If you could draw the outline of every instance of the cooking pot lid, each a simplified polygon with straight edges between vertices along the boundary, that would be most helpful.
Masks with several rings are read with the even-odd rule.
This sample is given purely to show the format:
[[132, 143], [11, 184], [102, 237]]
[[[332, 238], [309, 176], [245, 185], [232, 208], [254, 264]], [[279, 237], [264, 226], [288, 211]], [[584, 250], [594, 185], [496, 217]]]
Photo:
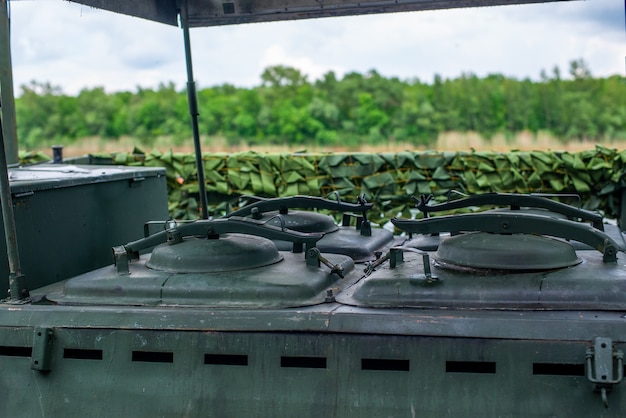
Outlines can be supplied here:
[[284, 227], [296, 231], [306, 233], [327, 233], [337, 231], [338, 227], [333, 218], [327, 215], [315, 212], [299, 211], [291, 211], [288, 213], [279, 215], [279, 211], [273, 211], [262, 214], [262, 220], [267, 220], [268, 225], [279, 227]]
[[215, 239], [186, 238], [181, 242], [173, 244], [162, 244], [154, 248], [146, 266], [154, 270], [176, 273], [200, 273], [221, 272], [250, 269], [261, 267], [276, 263], [283, 259], [272, 240], [256, 236], [237, 234], [224, 234]]
[[511, 234], [511, 235], [478, 232], [459, 235], [442, 240], [434, 257], [443, 267], [508, 270], [547, 270], [567, 267], [575, 265], [581, 261], [577, 256], [573, 247], [567, 242], [543, 236], [524, 234]]

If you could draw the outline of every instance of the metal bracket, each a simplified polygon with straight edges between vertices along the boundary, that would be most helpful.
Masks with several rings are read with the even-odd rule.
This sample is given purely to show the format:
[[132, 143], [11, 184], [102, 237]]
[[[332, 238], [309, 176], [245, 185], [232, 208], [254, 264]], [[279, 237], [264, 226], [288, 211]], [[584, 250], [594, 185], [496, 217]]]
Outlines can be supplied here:
[[587, 350], [586, 355], [586, 374], [589, 381], [595, 384], [594, 391], [600, 393], [605, 408], [608, 408], [608, 402], [607, 393], [611, 391], [614, 385], [620, 383], [623, 378], [623, 351], [614, 349], [611, 338], [598, 337], [594, 341], [594, 345]]
[[402, 248], [391, 248], [390, 251], [389, 255], [390, 263], [390, 269], [394, 269], [400, 264], [404, 262], [404, 256], [403, 258], [404, 253]]
[[390, 253], [390, 269], [396, 268], [398, 264], [402, 263], [404, 261], [403, 256], [404, 251], [416, 253], [422, 256], [423, 266], [423, 275], [422, 279], [425, 279], [427, 284], [436, 283], [439, 281], [439, 277], [433, 274], [432, 271], [430, 261], [430, 257], [428, 253], [415, 248], [409, 247], [404, 247], [400, 246], [391, 248]]
[[142, 183], [142, 182], [146, 180], [146, 178], [142, 176], [136, 176], [138, 177], [134, 177], [128, 181], [130, 189], [131, 188], [139, 187]]
[[429, 254], [425, 252], [422, 252], [423, 265], [424, 269], [424, 279], [425, 277], [427, 283], [433, 283], [438, 282], [439, 278], [435, 275], [432, 274]]
[[383, 257], [378, 258], [375, 262], [367, 264], [364, 270], [365, 274], [368, 275], [372, 273], [375, 269], [377, 267], [387, 260], [390, 262], [389, 268], [394, 269], [404, 262], [404, 251], [420, 254], [422, 257], [424, 274], [420, 280], [425, 279], [427, 284], [439, 283], [439, 277], [433, 274], [432, 271], [430, 261], [430, 257], [428, 253], [412, 247], [397, 246], [390, 248], [389, 252]]
[[118, 275], [130, 275], [129, 264], [129, 259], [127, 251], [124, 246], [117, 246], [112, 248], [114, 259], [115, 267], [116, 265]]
[[51, 371], [50, 362], [53, 338], [53, 332], [52, 328], [38, 327], [34, 329], [31, 363], [31, 369], [42, 372]]
[[183, 238], [178, 229], [178, 228], [174, 227], [172, 228], [166, 229], [167, 244], [170, 245], [174, 245], [183, 242]]
[[337, 274], [340, 278], [344, 278], [344, 274], [343, 269], [339, 264], [332, 264], [329, 260], [322, 256], [318, 248], [315, 247], [307, 250], [305, 258], [307, 266], [316, 267], [320, 267], [320, 264], [324, 264], [326, 266], [331, 270], [331, 274]]

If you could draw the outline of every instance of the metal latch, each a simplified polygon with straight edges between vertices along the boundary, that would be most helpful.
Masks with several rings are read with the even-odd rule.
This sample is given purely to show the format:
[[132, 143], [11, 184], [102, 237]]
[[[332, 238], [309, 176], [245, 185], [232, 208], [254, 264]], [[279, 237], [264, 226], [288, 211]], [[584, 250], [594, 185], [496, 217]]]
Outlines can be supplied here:
[[146, 178], [142, 176], [134, 176], [133, 178], [129, 179], [129, 187], [133, 188], [136, 187], [140, 186], [142, 183], [142, 182], [146, 180]]
[[313, 267], [320, 267], [320, 262], [326, 266], [331, 270], [331, 274], [335, 274], [341, 278], [344, 278], [344, 272], [342, 266], [338, 264], [332, 264], [329, 260], [322, 256], [322, 255], [318, 248], [315, 247], [310, 249], [306, 252], [305, 260], [307, 265]]
[[40, 371], [41, 372], [46, 372], [51, 370], [51, 366], [50, 364], [52, 347], [53, 337], [53, 331], [51, 328], [41, 327], [34, 328], [31, 364], [31, 369]]
[[588, 380], [595, 384], [594, 391], [600, 393], [605, 407], [608, 408], [608, 404], [607, 393], [611, 391], [614, 385], [620, 383], [623, 378], [623, 351], [614, 349], [611, 338], [598, 337], [594, 341], [594, 345], [587, 350], [586, 355], [586, 372]]

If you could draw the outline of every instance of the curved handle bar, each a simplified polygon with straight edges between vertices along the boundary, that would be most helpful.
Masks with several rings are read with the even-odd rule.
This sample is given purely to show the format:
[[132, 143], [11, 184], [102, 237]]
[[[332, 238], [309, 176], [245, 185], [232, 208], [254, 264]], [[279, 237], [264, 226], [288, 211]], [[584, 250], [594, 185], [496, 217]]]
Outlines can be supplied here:
[[243, 207], [224, 216], [226, 218], [231, 218], [236, 216], [241, 217], [249, 216], [255, 207], [259, 212], [265, 212], [275, 210], [283, 210], [287, 208], [314, 209], [322, 209], [344, 211], [365, 212], [373, 207], [373, 204], [363, 201], [357, 204], [347, 203], [339, 201], [335, 201], [319, 197], [303, 196], [292, 196], [290, 197], [276, 198], [261, 200], [249, 205]]
[[428, 199], [420, 199], [415, 207], [421, 211], [427, 213], [463, 208], [470, 206], [497, 205], [508, 205], [515, 208], [526, 207], [542, 208], [553, 212], [562, 214], [570, 218], [579, 218], [592, 223], [593, 227], [604, 232], [602, 217], [596, 213], [582, 209], [577, 208], [539, 196], [515, 194], [503, 193], [487, 193], [483, 194], [470, 196], [456, 200], [434, 205], [427, 205]]
[[518, 214], [508, 213], [483, 212], [479, 213], [454, 215], [412, 220], [394, 218], [390, 221], [400, 229], [408, 233], [431, 234], [443, 232], [476, 231], [494, 233], [515, 234], [522, 233], [552, 236], [582, 242], [603, 253], [603, 262], [613, 262], [617, 261], [616, 254], [618, 250], [624, 250], [620, 245], [605, 233], [586, 224], [542, 215], [523, 213]]
[[[320, 233], [304, 233], [274, 226], [266, 224], [266, 221], [258, 221], [253, 219], [237, 217], [226, 218], [222, 218], [213, 220], [199, 220], [195, 222], [184, 224], [176, 227], [177, 232], [182, 236], [208, 236], [229, 233], [240, 233], [259, 236], [274, 240], [281, 240], [301, 244], [305, 244], [309, 247], [313, 247], [324, 235]], [[144, 238], [128, 243], [123, 246], [127, 254], [137, 254], [141, 250], [153, 247], [167, 241], [172, 230], [165, 230]]]

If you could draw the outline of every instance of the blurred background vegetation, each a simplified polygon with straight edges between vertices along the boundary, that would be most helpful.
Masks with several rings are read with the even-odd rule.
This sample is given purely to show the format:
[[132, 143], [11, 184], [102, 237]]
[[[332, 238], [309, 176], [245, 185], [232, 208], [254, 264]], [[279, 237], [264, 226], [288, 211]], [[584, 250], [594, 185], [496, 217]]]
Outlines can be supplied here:
[[[594, 78], [583, 60], [571, 61], [567, 76], [563, 76], [557, 66], [550, 73], [543, 71], [539, 81], [519, 80], [496, 74], [480, 78], [470, 72], [452, 80], [435, 76], [432, 83], [383, 77], [373, 69], [366, 74], [350, 73], [339, 79], [334, 72], [327, 72], [321, 79], [311, 82], [298, 69], [284, 66], [269, 67], [261, 74], [261, 84], [253, 88], [242, 88], [228, 85], [198, 89], [200, 133], [204, 138], [219, 137], [226, 148], [244, 143], [250, 146], [276, 145], [294, 147], [346, 147], [395, 142], [418, 148], [434, 147], [439, 136], [448, 132], [473, 132], [487, 139], [495, 136], [514, 137], [520, 133], [548, 133], [562, 142], [589, 141], [608, 144], [617, 141], [626, 141], [626, 78], [617, 75], [606, 78]], [[137, 87], [135, 92], [108, 93], [102, 88], [84, 89], [75, 96], [66, 95], [59, 87], [34, 81], [22, 87], [16, 100], [20, 148], [24, 150], [42, 150], [55, 144], [68, 146], [85, 137], [98, 138], [114, 145], [120, 138], [131, 137], [143, 146], [154, 147], [160, 138], [167, 138], [166, 144], [173, 147], [190, 142], [191, 134], [185, 90], [178, 91], [173, 83], [162, 84], [156, 90]]]

